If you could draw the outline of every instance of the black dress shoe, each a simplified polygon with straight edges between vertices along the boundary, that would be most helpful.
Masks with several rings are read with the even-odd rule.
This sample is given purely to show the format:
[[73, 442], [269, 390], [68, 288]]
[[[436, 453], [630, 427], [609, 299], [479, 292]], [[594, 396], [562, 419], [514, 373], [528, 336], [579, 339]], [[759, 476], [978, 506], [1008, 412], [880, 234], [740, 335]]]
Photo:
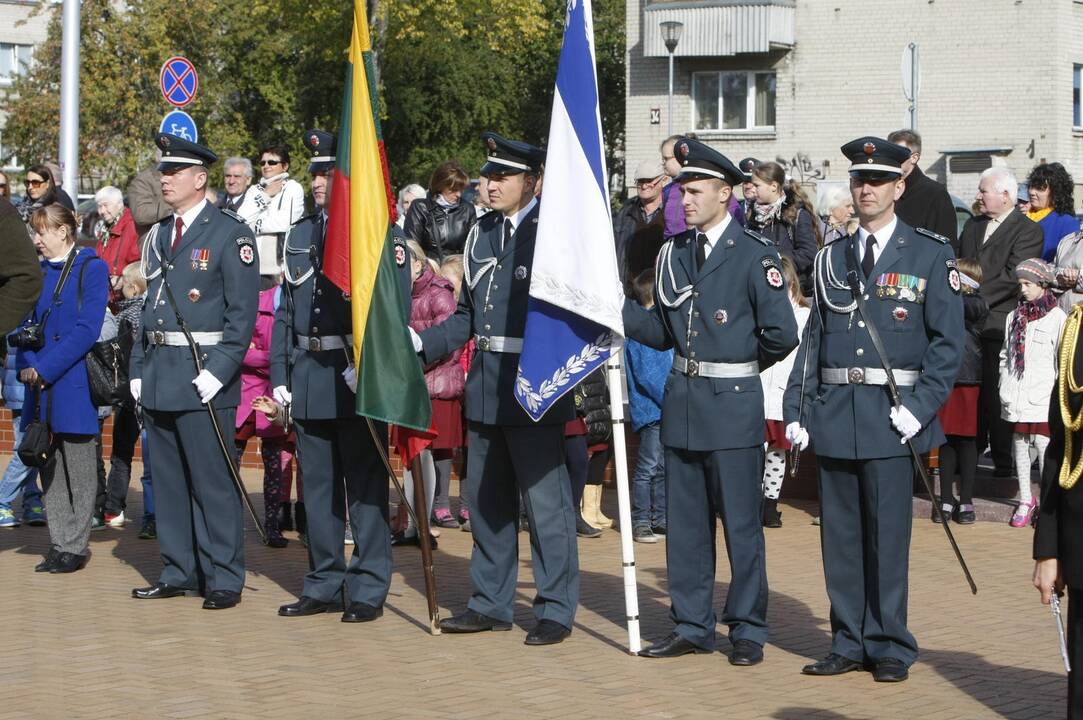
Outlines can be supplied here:
[[803, 667], [802, 673], [807, 675], [822, 676], [831, 676], [838, 675], [853, 671], [863, 669], [863, 663], [851, 659], [832, 652], [824, 659]]
[[318, 600], [307, 596], [301, 596], [296, 602], [280, 606], [278, 613], [279, 616], [288, 617], [308, 616], [317, 614], [337, 611], [342, 608], [342, 604], [341, 600], [325, 601]]
[[87, 563], [89, 556], [65, 552], [61, 552], [48, 571], [53, 574], [72, 573], [82, 569]]
[[[392, 546], [413, 546], [420, 547], [420, 541], [419, 534], [415, 532], [413, 535], [406, 535], [404, 531], [400, 531], [392, 534], [391, 543]], [[438, 545], [436, 538], [430, 535], [430, 545], [431, 549], [437, 549]]]
[[766, 499], [764, 503], [762, 517], [762, 526], [768, 528], [779, 528], [782, 526], [781, 517], [781, 513], [777, 508], [777, 500], [771, 499]]
[[357, 623], [373, 621], [383, 615], [383, 608], [374, 606], [360, 602], [352, 602], [343, 613], [340, 621], [350, 623]]
[[873, 677], [876, 682], [902, 682], [908, 678], [908, 666], [898, 659], [892, 658], [887, 658], [877, 662], [873, 670]]
[[132, 598], [143, 599], [160, 599], [197, 594], [194, 590], [178, 587], [159, 582], [149, 587], [132, 589]]
[[35, 572], [50, 572], [56, 561], [59, 554], [60, 554], [55, 548], [51, 548], [44, 557], [42, 561], [35, 566]]
[[638, 654], [643, 657], [658, 658], [670, 658], [692, 653], [699, 654], [711, 654], [713, 650], [700, 647], [684, 638], [680, 634], [673, 632], [668, 637], [661, 641], [641, 650]]
[[756, 665], [762, 662], [764, 657], [763, 647], [753, 641], [745, 639], [740, 639], [733, 642], [733, 650], [729, 658], [730, 665], [739, 666], [751, 666]]
[[213, 610], [228, 609], [234, 607], [240, 602], [241, 596], [239, 592], [224, 590], [213, 590], [207, 596], [202, 605], [203, 609]]
[[571, 634], [571, 630], [561, 624], [551, 620], [545, 619], [539, 621], [535, 628], [527, 635], [524, 644], [533, 646], [542, 645], [550, 645], [560, 643]]
[[440, 627], [442, 631], [450, 633], [471, 633], [487, 631], [509, 631], [512, 626], [510, 622], [505, 622], [471, 610], [464, 612], [442, 621]]
[[280, 534], [276, 535], [269, 535], [266, 543], [268, 547], [279, 549], [284, 548], [288, 545], [288, 540]]

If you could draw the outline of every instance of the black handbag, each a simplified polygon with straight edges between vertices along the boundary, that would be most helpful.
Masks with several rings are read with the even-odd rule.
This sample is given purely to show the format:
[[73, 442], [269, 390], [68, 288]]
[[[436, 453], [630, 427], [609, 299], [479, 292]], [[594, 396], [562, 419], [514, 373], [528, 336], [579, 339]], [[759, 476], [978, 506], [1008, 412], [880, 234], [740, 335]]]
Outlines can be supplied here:
[[42, 420], [40, 407], [41, 391], [38, 387], [38, 402], [36, 403], [37, 417], [27, 425], [17, 449], [17, 454], [21, 462], [27, 467], [44, 468], [50, 460], [55, 449], [55, 444], [49, 423], [52, 411], [52, 392], [48, 393], [46, 417]]
[[[85, 356], [85, 361], [90, 396], [93, 406], [98, 407], [120, 405], [129, 398], [127, 391], [128, 381], [126, 364], [119, 340], [114, 339], [96, 342]], [[89, 261], [81, 266], [78, 279], [77, 292], [77, 308], [81, 308], [83, 292], [83, 275]]]

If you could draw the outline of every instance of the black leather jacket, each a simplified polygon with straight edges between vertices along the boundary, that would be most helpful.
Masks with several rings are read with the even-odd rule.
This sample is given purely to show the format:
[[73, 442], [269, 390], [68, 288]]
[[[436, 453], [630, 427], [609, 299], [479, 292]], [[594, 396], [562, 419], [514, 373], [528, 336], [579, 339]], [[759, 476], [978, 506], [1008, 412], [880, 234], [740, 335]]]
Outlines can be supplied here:
[[429, 196], [412, 203], [404, 221], [403, 231], [407, 237], [415, 239], [429, 257], [441, 263], [446, 256], [462, 253], [466, 237], [477, 221], [476, 213], [472, 204], [463, 202], [454, 208], [441, 207], [430, 194]]
[[980, 294], [963, 294], [964, 319], [967, 338], [959, 372], [955, 381], [955, 385], [979, 385], [982, 381], [981, 335], [990, 311], [987, 304]]

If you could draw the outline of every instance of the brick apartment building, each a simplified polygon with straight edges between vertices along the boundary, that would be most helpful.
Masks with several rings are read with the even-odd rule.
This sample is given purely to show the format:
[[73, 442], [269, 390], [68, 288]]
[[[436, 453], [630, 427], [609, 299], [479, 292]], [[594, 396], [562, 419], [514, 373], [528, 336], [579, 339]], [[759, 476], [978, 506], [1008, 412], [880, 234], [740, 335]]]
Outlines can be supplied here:
[[[921, 167], [968, 203], [973, 199], [979, 172], [993, 164], [1005, 165], [1022, 178], [1040, 160], [1063, 162], [1079, 184], [1083, 185], [1083, 109], [1080, 102], [1083, 65], [1083, 3], [1078, 0], [627, 0], [626, 166], [631, 168], [644, 159], [657, 157], [659, 143], [667, 136], [668, 54], [659, 25], [666, 20], [684, 23], [674, 54], [673, 128], [675, 133], [692, 132], [735, 160], [748, 156], [782, 162], [792, 176], [811, 184], [846, 182], [848, 165], [838, 146], [865, 133], [882, 136], [908, 124], [909, 103], [903, 94], [903, 53], [910, 43], [918, 44], [920, 74], [916, 127], [925, 140]], [[1083, 205], [1083, 192], [1076, 191], [1077, 208]]]

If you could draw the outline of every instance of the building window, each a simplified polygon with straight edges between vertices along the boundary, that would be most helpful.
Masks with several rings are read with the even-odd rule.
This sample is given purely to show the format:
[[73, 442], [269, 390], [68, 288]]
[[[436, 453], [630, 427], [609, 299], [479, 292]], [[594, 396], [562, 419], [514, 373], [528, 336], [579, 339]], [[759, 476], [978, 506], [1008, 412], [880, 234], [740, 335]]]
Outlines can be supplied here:
[[5, 85], [10, 84], [16, 76], [23, 75], [28, 71], [30, 65], [33, 45], [24, 44], [0, 43], [0, 84]]
[[1073, 127], [1076, 129], [1083, 129], [1083, 108], [1081, 108], [1081, 82], [1083, 79], [1083, 65], [1075, 64], [1073, 67]]
[[696, 131], [712, 131], [774, 130], [775, 121], [776, 87], [776, 74], [772, 72], [702, 72], [692, 73], [693, 126]]

